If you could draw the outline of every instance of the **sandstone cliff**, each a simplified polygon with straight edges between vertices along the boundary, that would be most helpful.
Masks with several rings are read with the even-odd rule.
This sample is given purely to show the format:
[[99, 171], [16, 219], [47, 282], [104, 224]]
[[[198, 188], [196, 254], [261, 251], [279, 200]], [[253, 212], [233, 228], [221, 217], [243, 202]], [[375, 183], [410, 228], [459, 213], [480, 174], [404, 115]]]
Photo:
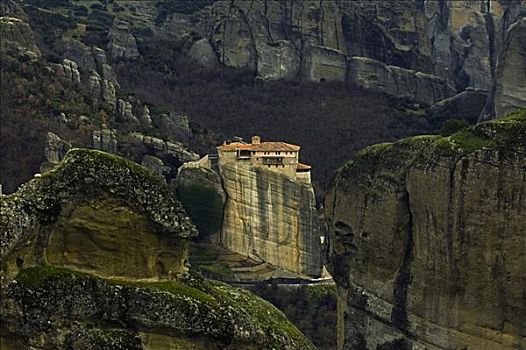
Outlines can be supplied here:
[[265, 262], [275, 267], [301, 275], [319, 276], [321, 272], [321, 259], [320, 226], [313, 188], [310, 183], [298, 181], [286, 175], [248, 164], [236, 162], [222, 164], [218, 168], [210, 167], [207, 156], [198, 162], [190, 162], [181, 167], [176, 181], [178, 194], [185, 208], [199, 229], [205, 234], [204, 241], [219, 243], [231, 251], [260, 262]]
[[[293, 1], [289, 2], [253, 0], [249, 1], [218, 1], [193, 17], [200, 20], [192, 27], [210, 41], [221, 62], [228, 66], [251, 70], [264, 79], [302, 79], [312, 81], [328, 80], [345, 81], [362, 84], [360, 80], [355, 79], [358, 74], [348, 74], [348, 70], [364, 68], [363, 75], [372, 70], [368, 65], [349, 66], [348, 59], [352, 57], [369, 59], [385, 65], [411, 71], [423, 73], [433, 78], [427, 80], [427, 84], [437, 84], [434, 90], [447, 82], [460, 91], [468, 87], [489, 90], [493, 84], [497, 58], [503, 49], [507, 30], [521, 15], [526, 3], [520, 0], [506, 1], [432, 1], [418, 2], [406, 0], [398, 1]], [[431, 103], [451, 96], [451, 90], [447, 96], [410, 96], [420, 102]], [[380, 84], [364, 85], [374, 89], [390, 84], [391, 76], [379, 75]], [[181, 24], [181, 17], [174, 16], [167, 19], [165, 27], [170, 27], [170, 22]], [[413, 74], [408, 76], [410, 86], [418, 85], [419, 77]], [[379, 91], [396, 94], [393, 90], [384, 88]]]
[[523, 17], [512, 25], [506, 33], [506, 38], [502, 52], [497, 63], [495, 83], [492, 91], [480, 119], [483, 120], [504, 116], [526, 106], [526, 17]]
[[234, 163], [221, 165], [221, 176], [227, 197], [224, 209], [221, 236], [221, 242], [228, 249], [287, 270], [306, 275], [319, 276], [321, 272], [320, 234], [319, 219], [317, 213], [314, 192], [311, 185], [299, 182], [285, 175], [249, 165]]
[[423, 136], [402, 140], [392, 144], [381, 144], [365, 149], [338, 171], [325, 202], [326, 214], [329, 231], [330, 269], [338, 287], [339, 323], [339, 349], [523, 349], [526, 345], [526, 248], [526, 177], [526, 109], [505, 119], [483, 123], [449, 137]]
[[1, 257], [0, 324], [2, 349], [42, 349], [46, 348], [103, 349], [312, 349], [312, 344], [275, 308], [248, 292], [206, 279], [188, 271], [188, 241], [198, 233], [162, 178], [143, 167], [113, 155], [98, 151], [74, 149], [70, 151], [59, 165], [24, 185], [14, 194], [0, 197], [0, 251]]

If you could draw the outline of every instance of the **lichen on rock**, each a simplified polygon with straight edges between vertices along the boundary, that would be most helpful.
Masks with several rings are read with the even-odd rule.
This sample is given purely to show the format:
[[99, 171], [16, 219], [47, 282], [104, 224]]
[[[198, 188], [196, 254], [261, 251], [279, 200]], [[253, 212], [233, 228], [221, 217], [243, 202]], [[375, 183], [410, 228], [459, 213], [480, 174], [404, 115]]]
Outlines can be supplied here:
[[197, 236], [197, 231], [185, 213], [180, 204], [167, 189], [162, 178], [143, 167], [118, 156], [95, 150], [74, 149], [69, 151], [63, 161], [51, 170], [25, 184], [14, 194], [1, 197], [1, 208], [3, 220], [0, 225], [2, 232], [0, 250], [3, 263], [8, 258], [17, 245], [40, 233], [43, 226], [57, 222], [64, 208], [77, 206], [100, 197], [107, 193], [125, 203], [128, 207], [144, 216], [153, 226], [158, 233], [176, 238], [191, 238]]
[[526, 166], [526, 109], [522, 110], [508, 117], [480, 124], [447, 137], [433, 135], [416, 137], [366, 148], [338, 171], [325, 202], [326, 214], [329, 231], [330, 269], [338, 287], [339, 311], [339, 347], [345, 349], [361, 348], [365, 349], [396, 348], [395, 344], [411, 344], [412, 348], [450, 349], [455, 348], [520, 349], [525, 343], [524, 325], [526, 312], [524, 294], [526, 258], [523, 249], [526, 244], [525, 198], [521, 195], [526, 189], [524, 170]]
[[2, 268], [0, 272], [0, 343], [10, 349], [44, 348], [101, 349], [286, 349], [293, 350], [314, 349], [313, 345], [273, 306], [246, 291], [206, 279], [188, 270], [188, 241], [197, 235], [197, 231], [162, 177], [139, 165], [114, 155], [95, 150], [73, 149], [53, 169], [30, 181], [13, 194], [0, 197], [1, 224], [0, 229]]

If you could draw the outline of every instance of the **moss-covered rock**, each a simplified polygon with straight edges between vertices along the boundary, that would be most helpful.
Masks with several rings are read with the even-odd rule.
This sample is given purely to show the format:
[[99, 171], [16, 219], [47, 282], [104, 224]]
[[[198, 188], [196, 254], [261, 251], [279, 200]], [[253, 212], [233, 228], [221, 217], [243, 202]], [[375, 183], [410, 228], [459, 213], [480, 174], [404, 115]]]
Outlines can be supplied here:
[[[151, 225], [151, 231], [167, 239], [184, 239], [196, 237], [197, 231], [179, 203], [168, 189], [162, 178], [139, 165], [120, 157], [96, 150], [72, 149], [58, 166], [25, 184], [14, 194], [0, 197], [0, 207], [2, 218], [0, 225], [1, 232], [0, 253], [3, 262], [9, 258], [17, 246], [25, 243], [32, 238], [43, 236], [44, 228], [50, 227], [60, 221], [59, 219], [78, 207], [106, 196], [118, 201], [132, 212], [144, 217], [145, 225]], [[41, 244], [47, 245], [47, 237], [41, 237], [46, 241]], [[113, 214], [109, 210], [108, 215]]]
[[526, 304], [524, 297], [526, 257], [524, 248], [526, 244], [526, 176], [526, 108], [505, 118], [482, 123], [449, 136], [420, 136], [367, 148], [340, 169], [335, 177], [325, 203], [329, 233], [330, 269], [337, 284], [339, 312], [339, 347], [345, 349], [392, 349], [429, 347], [439, 349], [465, 348], [490, 349], [522, 349], [525, 345]]
[[154, 349], [160, 347], [170, 349], [312, 349], [312, 344], [274, 307], [246, 290], [234, 288], [225, 284], [204, 279], [196, 275], [190, 275], [177, 281], [154, 282], [105, 279], [61, 268], [41, 267], [23, 270], [2, 288], [2, 317], [4, 322], [2, 335], [19, 341], [23, 346], [41, 348], [108, 349]]
[[313, 349], [312, 344], [273, 306], [246, 291], [208, 280], [187, 271], [189, 239], [198, 233], [162, 178], [143, 167], [119, 157], [98, 151], [74, 149], [56, 167], [25, 184], [14, 194], [1, 197], [1, 215], [0, 231], [2, 260], [0, 299], [0, 343], [10, 349], [183, 349]]

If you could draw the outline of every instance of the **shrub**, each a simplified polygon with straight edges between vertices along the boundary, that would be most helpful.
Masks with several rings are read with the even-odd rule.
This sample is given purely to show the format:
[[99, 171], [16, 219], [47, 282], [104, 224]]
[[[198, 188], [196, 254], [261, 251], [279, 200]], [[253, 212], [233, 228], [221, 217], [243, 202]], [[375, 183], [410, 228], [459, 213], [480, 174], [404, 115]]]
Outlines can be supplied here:
[[73, 13], [75, 16], [79, 16], [83, 17], [88, 16], [89, 12], [87, 8], [85, 6], [81, 5], [79, 6], [74, 6], [73, 9]]
[[178, 196], [185, 209], [200, 232], [200, 236], [207, 236], [219, 232], [221, 227], [223, 208], [222, 201], [220, 195], [210, 188], [200, 185], [190, 185], [188, 186], [182, 186], [177, 189]]
[[445, 121], [442, 125], [440, 133], [444, 136], [448, 136], [453, 134], [466, 128], [470, 126], [469, 125], [465, 120], [461, 119], [452, 119]]

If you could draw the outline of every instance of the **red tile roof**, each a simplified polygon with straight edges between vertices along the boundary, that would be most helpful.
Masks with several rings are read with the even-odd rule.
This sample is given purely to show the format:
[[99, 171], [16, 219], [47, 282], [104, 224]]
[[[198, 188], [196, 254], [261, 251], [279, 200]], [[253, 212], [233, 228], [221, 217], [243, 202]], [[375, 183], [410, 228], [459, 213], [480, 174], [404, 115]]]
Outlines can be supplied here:
[[224, 145], [218, 146], [217, 149], [223, 151], [234, 151], [238, 150], [263, 151], [287, 151], [298, 152], [301, 148], [300, 146], [283, 142], [262, 142], [258, 144], [248, 144], [240, 142], [234, 142]]
[[299, 163], [298, 162], [296, 170], [297, 169], [298, 170], [310, 170], [311, 168], [311, 166], [303, 163]]

